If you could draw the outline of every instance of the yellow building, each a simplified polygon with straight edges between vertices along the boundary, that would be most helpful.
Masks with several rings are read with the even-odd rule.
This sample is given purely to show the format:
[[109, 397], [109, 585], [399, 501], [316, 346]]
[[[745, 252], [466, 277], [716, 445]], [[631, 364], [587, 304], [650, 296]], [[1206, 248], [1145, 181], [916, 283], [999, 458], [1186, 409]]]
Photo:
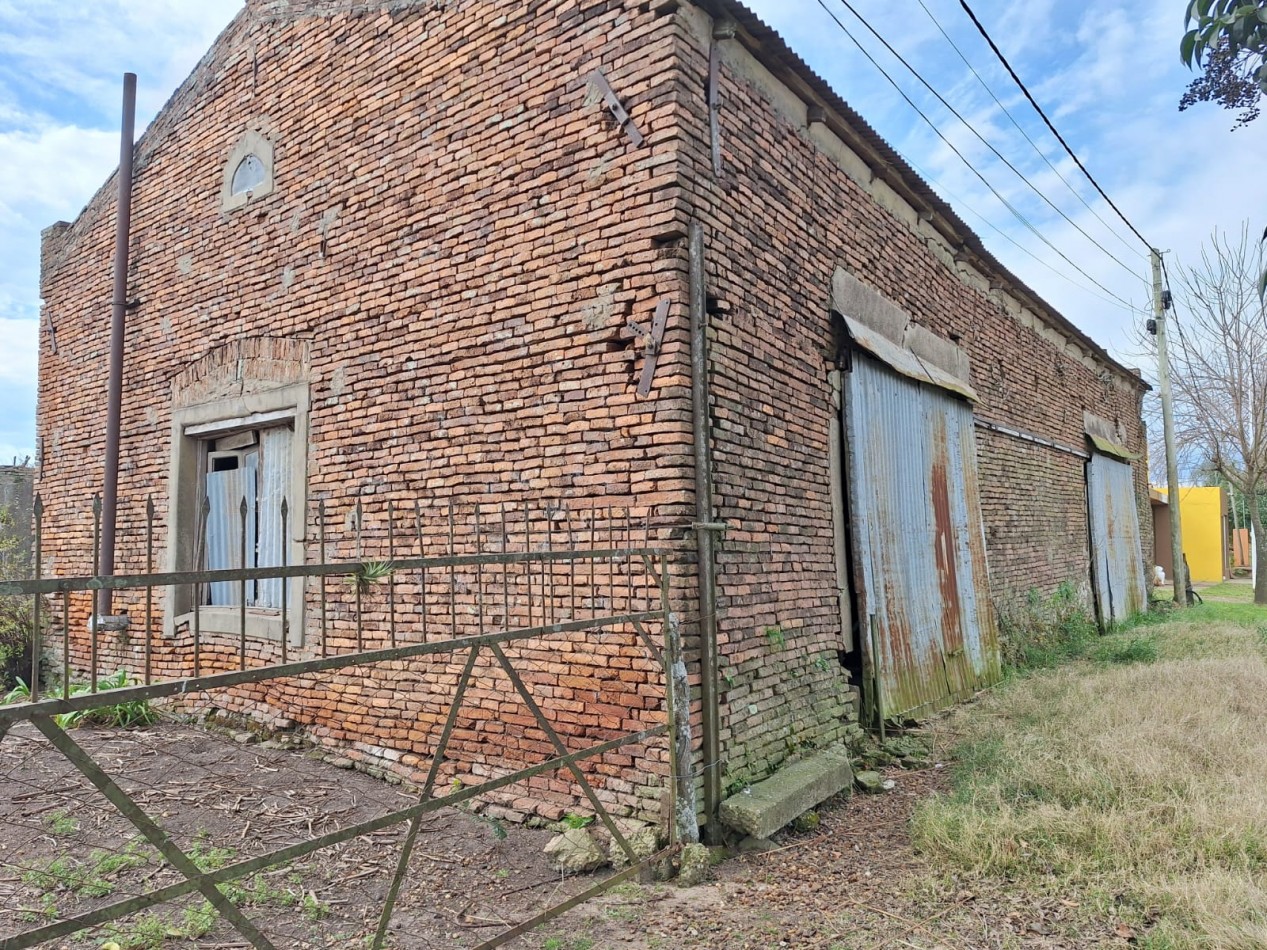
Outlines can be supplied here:
[[[1229, 543], [1229, 506], [1226, 491], [1220, 487], [1180, 487], [1180, 513], [1182, 525], [1184, 554], [1191, 574], [1191, 581], [1217, 583], [1230, 576], [1228, 559]], [[1173, 576], [1168, 544], [1158, 543], [1156, 561], [1165, 569], [1167, 578]], [[1160, 495], [1165, 498], [1166, 490], [1160, 489]]]

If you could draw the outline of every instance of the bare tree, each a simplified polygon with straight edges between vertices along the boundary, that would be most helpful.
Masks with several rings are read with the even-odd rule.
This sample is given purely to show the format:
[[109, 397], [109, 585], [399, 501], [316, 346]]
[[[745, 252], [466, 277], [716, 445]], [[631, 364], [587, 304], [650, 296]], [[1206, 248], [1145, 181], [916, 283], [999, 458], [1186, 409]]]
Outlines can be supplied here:
[[[1267, 489], [1267, 306], [1257, 290], [1264, 263], [1261, 244], [1250, 240], [1247, 224], [1233, 237], [1216, 231], [1203, 249], [1199, 266], [1178, 267], [1177, 333], [1171, 333], [1171, 358], [1177, 439], [1182, 450], [1205, 459], [1210, 467], [1251, 500]], [[1267, 538], [1258, 504], [1247, 506], [1256, 541], [1259, 569], [1255, 589], [1255, 603], [1267, 606]]]

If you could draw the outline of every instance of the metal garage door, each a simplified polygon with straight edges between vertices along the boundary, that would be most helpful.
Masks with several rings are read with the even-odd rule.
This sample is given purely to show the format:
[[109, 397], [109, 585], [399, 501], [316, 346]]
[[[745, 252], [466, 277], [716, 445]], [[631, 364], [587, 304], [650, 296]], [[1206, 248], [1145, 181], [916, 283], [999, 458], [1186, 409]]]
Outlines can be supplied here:
[[1092, 575], [1098, 620], [1105, 629], [1145, 609], [1147, 597], [1138, 513], [1132, 469], [1129, 464], [1094, 452], [1087, 466], [1087, 489], [1091, 543]]
[[949, 704], [999, 679], [1000, 667], [997, 633], [988, 597], [988, 580], [979, 496], [973, 413], [969, 403], [941, 389], [898, 374], [872, 358], [856, 352], [851, 371], [845, 374], [844, 404], [850, 520], [861, 637], [878, 701], [885, 719], [911, 718]]

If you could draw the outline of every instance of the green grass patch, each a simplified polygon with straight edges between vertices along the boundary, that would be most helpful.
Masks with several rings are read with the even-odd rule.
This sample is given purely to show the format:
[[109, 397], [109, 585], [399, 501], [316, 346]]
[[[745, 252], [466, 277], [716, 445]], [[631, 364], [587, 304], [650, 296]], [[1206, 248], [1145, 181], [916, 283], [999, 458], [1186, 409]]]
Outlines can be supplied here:
[[1247, 580], [1225, 582], [1205, 587], [1197, 587], [1197, 592], [1205, 599], [1228, 600], [1250, 604], [1253, 602], [1253, 585]]
[[939, 727], [941, 742], [954, 748], [953, 790], [922, 805], [912, 823], [914, 842], [934, 863], [934, 871], [986, 878], [1030, 896], [1068, 895], [1122, 917], [1142, 932], [1140, 947], [1267, 947], [1267, 702], [1267, 618], [1250, 604], [1211, 604], [1141, 621], [1094, 641], [1064, 664], [1013, 678], [971, 706], [959, 709]]

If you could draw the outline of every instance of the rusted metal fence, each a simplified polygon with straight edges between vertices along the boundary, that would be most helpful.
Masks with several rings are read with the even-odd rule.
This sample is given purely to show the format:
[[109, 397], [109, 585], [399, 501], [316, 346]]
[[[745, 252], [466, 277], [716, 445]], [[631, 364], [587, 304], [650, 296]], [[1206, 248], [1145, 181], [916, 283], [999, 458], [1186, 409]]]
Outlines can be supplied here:
[[[670, 813], [694, 823], [694, 792], [689, 762], [679, 768], [677, 757], [690, 754], [688, 699], [665, 671], [682, 669], [676, 621], [669, 609], [669, 554], [649, 541], [652, 513], [614, 509], [511, 511], [504, 507], [376, 503], [374, 529], [360, 500], [341, 519], [351, 529], [335, 542], [326, 529], [339, 520], [319, 501], [298, 546], [285, 499], [281, 501], [277, 564], [251, 564], [248, 503], [238, 505], [239, 532], [219, 531], [237, 545], [238, 566], [208, 569], [209, 503], [198, 518], [195, 569], [155, 573], [155, 512], [146, 506], [145, 571], [131, 575], [43, 577], [43, 506], [35, 501], [35, 578], [0, 583], [0, 597], [30, 597], [35, 650], [58, 672], [49, 684], [33, 676], [27, 701], [0, 706], [0, 742], [16, 724], [29, 723], [154, 847], [180, 879], [72, 917], [46, 922], [0, 941], [3, 950], [37, 946], [189, 894], [200, 895], [255, 948], [273, 947], [269, 937], [224, 894], [224, 885], [388, 827], [408, 825], [371, 945], [384, 946], [423, 816], [549, 773], [566, 773], [630, 866], [479, 945], [497, 947], [615, 884], [645, 872], [698, 830], [677, 825], [666, 849], [652, 856], [636, 853], [581, 764], [628, 747], [658, 744], [669, 764]], [[417, 753], [428, 762], [417, 803], [213, 870], [201, 868], [161, 825], [60, 723], [58, 717], [111, 704], [211, 695], [286, 678], [340, 675], [384, 664], [442, 661], [460, 667], [451, 691], [428, 699], [448, 707], [438, 730]], [[461, 715], [471, 707], [472, 679], [480, 665], [499, 673], [506, 697], [520, 702], [547, 743], [548, 757], [532, 764], [498, 762], [480, 785], [444, 787], [440, 780]], [[603, 664], [600, 648], [613, 636], [645, 657], [646, 681], [661, 700], [633, 702], [618, 726], [562, 728], [551, 713], [550, 689], [532, 688], [542, 681], [539, 658], [566, 650], [579, 663]], [[94, 592], [107, 589], [143, 616], [134, 626], [91, 616], [81, 627], [71, 601], [91, 602]], [[100, 674], [114, 668], [130, 669], [137, 682], [102, 692]], [[288, 563], [294, 547], [310, 552], [306, 563]], [[338, 549], [350, 550], [351, 559], [326, 558]]]

